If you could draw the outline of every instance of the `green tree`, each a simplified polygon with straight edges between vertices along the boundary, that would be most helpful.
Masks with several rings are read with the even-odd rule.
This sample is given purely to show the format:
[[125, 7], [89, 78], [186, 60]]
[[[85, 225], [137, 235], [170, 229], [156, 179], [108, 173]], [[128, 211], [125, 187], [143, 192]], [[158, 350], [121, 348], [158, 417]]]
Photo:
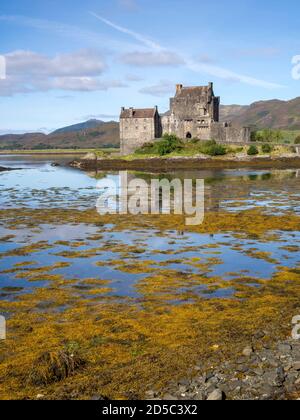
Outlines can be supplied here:
[[247, 153], [249, 156], [258, 155], [259, 153], [258, 149], [255, 145], [251, 145], [248, 150]]
[[273, 149], [271, 145], [269, 144], [263, 144], [262, 147], [262, 152], [267, 154], [271, 153]]

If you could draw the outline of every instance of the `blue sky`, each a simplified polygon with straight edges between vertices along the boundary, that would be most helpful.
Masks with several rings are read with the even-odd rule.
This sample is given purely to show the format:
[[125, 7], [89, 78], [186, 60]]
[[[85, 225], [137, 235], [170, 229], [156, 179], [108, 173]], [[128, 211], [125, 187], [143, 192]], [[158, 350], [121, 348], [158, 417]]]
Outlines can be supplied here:
[[300, 2], [295, 0], [280, 1], [276, 0], [217, 0], [210, 2], [198, 0], [62, 0], [2, 0], [0, 6], [0, 54], [6, 58], [6, 80], [0, 80], [0, 133], [39, 130], [47, 131], [92, 118], [108, 120], [117, 118], [121, 106], [151, 107], [157, 104], [162, 112], [168, 109], [169, 97], [173, 95], [176, 83], [187, 85], [201, 85], [213, 81], [215, 85], [215, 94], [220, 95], [222, 104], [248, 104], [255, 101], [278, 98], [286, 100], [299, 96], [300, 81], [292, 77], [292, 58], [300, 53]]

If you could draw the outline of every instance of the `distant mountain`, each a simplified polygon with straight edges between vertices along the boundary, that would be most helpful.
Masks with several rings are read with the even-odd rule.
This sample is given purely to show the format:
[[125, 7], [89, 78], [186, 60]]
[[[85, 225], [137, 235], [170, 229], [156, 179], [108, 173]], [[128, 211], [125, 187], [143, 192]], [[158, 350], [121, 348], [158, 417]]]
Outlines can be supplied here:
[[91, 119], [91, 120], [77, 124], [69, 126], [56, 130], [50, 134], [54, 135], [64, 133], [74, 132], [78, 132], [94, 128], [96, 128], [101, 125], [105, 124], [103, 121], [95, 119]]
[[[119, 132], [119, 123], [113, 121], [109, 122], [94, 119], [81, 123], [59, 129], [48, 135], [42, 133], [8, 134], [0, 136], [0, 149], [35, 149], [76, 148], [81, 149], [90, 148], [113, 147], [119, 147], [120, 143]], [[258, 129], [269, 128], [273, 129], [300, 130], [300, 97], [288, 101], [273, 100], [256, 102], [248, 106], [234, 105], [222, 105], [220, 109], [220, 121], [231, 121], [234, 125], [245, 126], [249, 126]]]
[[42, 133], [10, 134], [0, 136], [0, 149], [14, 149], [18, 150], [25, 149], [56, 149], [54, 148], [69, 149], [75, 148], [82, 149], [90, 148], [113, 147], [119, 147], [120, 143], [119, 132], [119, 124], [116, 122], [107, 122], [92, 120], [85, 123], [77, 124], [73, 126], [63, 128], [47, 135]]
[[287, 101], [273, 100], [256, 102], [248, 106], [239, 106], [235, 105], [227, 106], [221, 106], [221, 121], [232, 121], [234, 124], [242, 126], [250, 126], [255, 127], [258, 129], [268, 128], [275, 129], [279, 129], [300, 130], [300, 97]]

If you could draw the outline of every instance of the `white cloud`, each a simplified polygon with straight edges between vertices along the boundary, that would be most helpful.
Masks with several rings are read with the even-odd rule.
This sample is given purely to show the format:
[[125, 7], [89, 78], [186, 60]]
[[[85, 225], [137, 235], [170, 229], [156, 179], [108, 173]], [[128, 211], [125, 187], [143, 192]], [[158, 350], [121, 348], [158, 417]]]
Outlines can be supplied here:
[[175, 83], [172, 83], [168, 81], [162, 80], [161, 82], [156, 85], [151, 86], [140, 89], [140, 93], [149, 95], [157, 97], [164, 97], [169, 95], [173, 92], [175, 87]]
[[[285, 87], [285, 86], [275, 83], [262, 80], [237, 73], [222, 67], [207, 64], [203, 63], [198, 64], [196, 60], [190, 59], [185, 59], [186, 63], [186, 67], [190, 70], [199, 73], [205, 73], [210, 75], [216, 77], [227, 80], [233, 80], [253, 86], [261, 87], [267, 89], [276, 89]], [[120, 32], [128, 35], [139, 41], [149, 48], [153, 50], [160, 51], [167, 51], [164, 47], [158, 43], [154, 43], [153, 41], [141, 34], [133, 31], [129, 29], [118, 25], [92, 12], [90, 13], [104, 23], [109, 26]]]
[[57, 90], [70, 91], [84, 91], [88, 92], [106, 90], [125, 86], [121, 81], [105, 81], [101, 77], [106, 68], [106, 64], [101, 54], [95, 51], [84, 50], [68, 54], [63, 54], [50, 57], [30, 51], [26, 51], [18, 50], [10, 53], [6, 55], [7, 67], [7, 78], [0, 83], [0, 96], [11, 96], [18, 93], [29, 93], [41, 91]]
[[106, 68], [106, 64], [103, 57], [99, 52], [87, 50], [83, 50], [75, 53], [57, 55], [52, 58], [30, 51], [19, 50], [8, 54], [6, 54], [7, 70], [8, 75], [21, 75], [33, 75], [49, 77], [64, 76], [98, 76], [102, 74]]
[[177, 54], [172, 52], [165, 51], [157, 52], [137, 52], [139, 51], [125, 54], [121, 57], [121, 61], [125, 64], [140, 67], [145, 67], [166, 66], [179, 66], [184, 64], [184, 60]]

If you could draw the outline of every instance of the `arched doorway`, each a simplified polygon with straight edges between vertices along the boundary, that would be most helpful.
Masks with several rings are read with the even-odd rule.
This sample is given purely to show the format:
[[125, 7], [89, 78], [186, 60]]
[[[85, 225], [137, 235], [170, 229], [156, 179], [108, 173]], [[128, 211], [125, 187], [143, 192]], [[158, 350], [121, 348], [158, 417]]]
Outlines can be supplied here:
[[191, 139], [192, 137], [192, 135], [189, 131], [186, 135], [186, 139]]

